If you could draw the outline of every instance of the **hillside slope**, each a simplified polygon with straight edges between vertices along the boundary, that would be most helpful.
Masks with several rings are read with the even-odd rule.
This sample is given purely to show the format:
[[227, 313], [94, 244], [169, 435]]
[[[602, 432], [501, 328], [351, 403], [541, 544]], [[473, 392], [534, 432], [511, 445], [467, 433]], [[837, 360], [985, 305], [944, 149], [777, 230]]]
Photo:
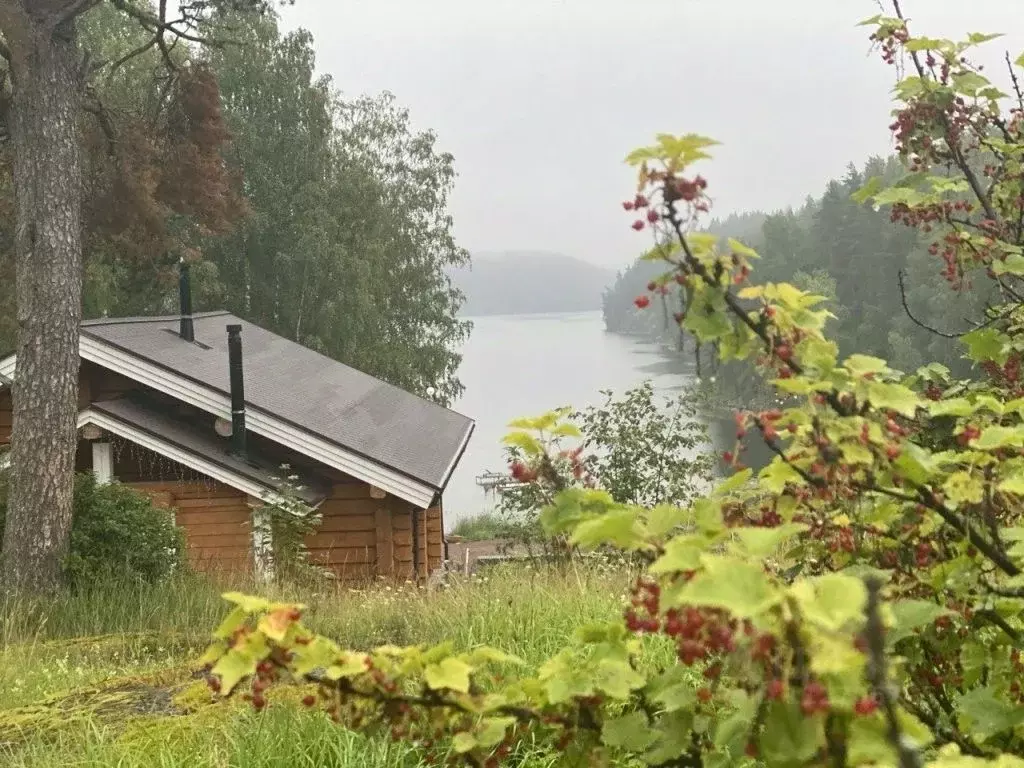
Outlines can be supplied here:
[[450, 274], [454, 283], [468, 297], [460, 313], [465, 316], [590, 311], [601, 309], [603, 291], [615, 281], [615, 272], [562, 254], [546, 252], [506, 252], [473, 254], [472, 267], [453, 270]]

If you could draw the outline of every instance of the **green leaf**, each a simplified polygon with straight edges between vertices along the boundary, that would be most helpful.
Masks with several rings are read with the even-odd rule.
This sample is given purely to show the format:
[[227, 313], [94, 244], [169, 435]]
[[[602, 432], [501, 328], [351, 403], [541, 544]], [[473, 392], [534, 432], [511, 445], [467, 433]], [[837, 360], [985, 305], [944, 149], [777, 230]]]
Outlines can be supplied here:
[[918, 600], [909, 599], [898, 601], [890, 604], [895, 621], [895, 625], [886, 636], [889, 643], [894, 643], [913, 634], [915, 630], [931, 624], [940, 617], [952, 613], [948, 609], [933, 602]]
[[908, 417], [913, 417], [921, 403], [920, 397], [909, 388], [901, 384], [867, 381], [867, 387], [868, 397], [875, 406], [882, 409], [891, 410]]
[[266, 611], [270, 608], [271, 603], [264, 599], [243, 594], [239, 592], [230, 592], [222, 594], [222, 598], [227, 601], [235, 604], [247, 614], [257, 613]]
[[1024, 469], [1018, 468], [999, 483], [997, 487], [1001, 492], [1024, 496]]
[[645, 676], [633, 669], [626, 659], [602, 658], [593, 673], [592, 682], [595, 690], [600, 691], [615, 699], [622, 700], [628, 699], [632, 692], [642, 687], [646, 681]]
[[690, 709], [696, 702], [696, 688], [694, 683], [692, 670], [681, 665], [673, 665], [649, 684], [647, 692], [648, 699], [666, 711], [672, 711]]
[[518, 657], [507, 653], [501, 650], [487, 646], [480, 646], [475, 648], [468, 654], [471, 665], [497, 664], [504, 665], [525, 666], [526, 662]]
[[927, 403], [927, 408], [932, 416], [965, 416], [975, 413], [978, 409], [978, 405], [972, 403], [968, 400], [964, 398], [949, 398], [951, 399], [931, 402]]
[[706, 605], [724, 608], [741, 618], [758, 616], [777, 602], [779, 598], [778, 590], [774, 588], [760, 565], [733, 557], [714, 555], [706, 555], [701, 559], [704, 567], [686, 586], [681, 592], [683, 599], [695, 605]]
[[794, 468], [778, 457], [774, 457], [770, 464], [759, 472], [759, 480], [765, 489], [776, 494], [780, 493], [788, 483], [804, 484], [804, 480]]
[[646, 524], [647, 536], [651, 538], [658, 538], [685, 524], [693, 521], [694, 517], [690, 510], [669, 504], [660, 504], [647, 511], [646, 518]]
[[737, 254], [749, 258], [760, 258], [756, 251], [738, 240], [732, 238], [728, 238], [728, 245], [731, 250]]
[[682, 325], [703, 343], [717, 340], [731, 332], [732, 326], [727, 316], [723, 313], [712, 308], [696, 308], [688, 313]]
[[480, 724], [475, 731], [475, 740], [477, 744], [485, 749], [491, 749], [501, 743], [505, 738], [509, 728], [516, 723], [515, 717], [490, 717], [482, 719]]
[[977, 450], [993, 450], [1009, 446], [1019, 447], [1024, 445], [1024, 426], [1007, 427], [992, 425], [984, 428], [981, 434], [972, 444]]
[[269, 647], [264, 636], [259, 633], [250, 633], [239, 643], [220, 658], [211, 670], [211, 674], [219, 678], [221, 685], [220, 691], [222, 695], [227, 695], [244, 679], [249, 677], [255, 673], [257, 665], [269, 654]]
[[555, 436], [574, 437], [581, 437], [582, 434], [579, 428], [572, 424], [567, 422], [562, 423], [557, 425], [550, 430], [551, 434]]
[[974, 361], [979, 363], [991, 360], [1003, 365], [1006, 358], [1006, 337], [996, 329], [990, 327], [978, 329], [966, 334], [962, 338], [968, 349], [968, 356]]
[[539, 440], [535, 437], [526, 432], [521, 431], [517, 431], [508, 434], [503, 439], [503, 443], [520, 448], [529, 455], [534, 456], [539, 455], [543, 452], [543, 448]]
[[864, 204], [882, 189], [883, 185], [883, 181], [881, 176], [874, 176], [867, 181], [862, 187], [851, 195], [851, 199], [858, 204]]
[[318, 668], [326, 668], [334, 663], [340, 655], [340, 649], [335, 643], [321, 636], [315, 636], [307, 645], [296, 645], [292, 652], [294, 653], [294, 660], [291, 667], [294, 675], [301, 677], [306, 675]]
[[665, 545], [663, 553], [648, 569], [651, 574], [666, 574], [694, 570], [700, 566], [700, 558], [706, 546], [704, 538], [692, 535], [680, 535], [669, 540]]
[[705, 498], [701, 498], [694, 501], [693, 510], [694, 517], [698, 529], [705, 534], [713, 535], [725, 529], [720, 502]]
[[632, 752], [641, 752], [654, 744], [658, 737], [658, 733], [649, 726], [646, 715], [641, 712], [631, 712], [626, 714], [606, 720], [602, 728], [602, 740], [608, 746]]
[[752, 557], [760, 558], [768, 556], [776, 552], [785, 541], [802, 532], [808, 530], [808, 526], [800, 523], [787, 523], [773, 528], [761, 527], [745, 527], [732, 529], [732, 533], [736, 535], [743, 550]]
[[862, 621], [867, 598], [866, 589], [862, 581], [851, 576], [834, 573], [810, 579], [799, 580], [790, 589], [809, 621], [830, 630], [840, 630], [850, 623]]
[[823, 743], [823, 719], [819, 716], [806, 717], [795, 701], [776, 701], [769, 705], [763, 731], [759, 741], [760, 755], [768, 765], [789, 766], [803, 765], [814, 757]]
[[227, 640], [231, 638], [236, 630], [244, 624], [248, 616], [248, 612], [240, 605], [232, 609], [212, 635], [216, 638]]
[[424, 678], [428, 686], [433, 690], [449, 689], [461, 693], [468, 693], [470, 684], [470, 675], [471, 669], [469, 665], [460, 659], [450, 657], [427, 667], [424, 672]]
[[992, 268], [997, 275], [1007, 274], [1020, 275], [1024, 275], [1024, 255], [1013, 253], [1006, 257], [1006, 259], [1001, 261], [994, 261]]
[[980, 503], [984, 496], [984, 483], [978, 476], [966, 471], [959, 471], [950, 475], [943, 485], [943, 491], [949, 500], [957, 506], [965, 504], [973, 504]]
[[477, 743], [475, 737], [470, 733], [466, 731], [457, 732], [452, 741], [452, 747], [456, 753], [463, 754], [467, 753], [473, 750], [477, 747]]
[[1010, 702], [996, 688], [995, 687], [977, 688], [958, 698], [955, 704], [961, 729], [972, 734], [984, 741], [991, 737], [1024, 724], [1024, 707]]
[[852, 354], [846, 359], [844, 364], [847, 370], [855, 376], [864, 376], [870, 374], [879, 374], [888, 371], [888, 366], [885, 360], [875, 357], [859, 354]]
[[883, 718], [877, 716], [873, 717], [856, 717], [851, 721], [848, 742], [848, 761], [850, 765], [865, 765], [869, 764], [886, 765], [897, 765], [898, 761], [889, 738], [886, 724]]
[[1002, 37], [1005, 35], [1001, 33], [970, 33], [968, 37], [968, 43], [975, 45], [982, 44]]
[[1021, 54], [1014, 62], [1016, 66], [1023, 68], [1024, 68], [1024, 54]]
[[571, 542], [585, 548], [593, 548], [600, 545], [609, 544], [625, 549], [634, 549], [646, 543], [637, 520], [637, 513], [632, 509], [620, 509], [607, 512], [593, 519], [583, 521], [577, 525], [572, 534]]
[[952, 83], [954, 88], [962, 93], [971, 96], [976, 96], [980, 90], [992, 84], [991, 81], [976, 72], [967, 71], [952, 76]]

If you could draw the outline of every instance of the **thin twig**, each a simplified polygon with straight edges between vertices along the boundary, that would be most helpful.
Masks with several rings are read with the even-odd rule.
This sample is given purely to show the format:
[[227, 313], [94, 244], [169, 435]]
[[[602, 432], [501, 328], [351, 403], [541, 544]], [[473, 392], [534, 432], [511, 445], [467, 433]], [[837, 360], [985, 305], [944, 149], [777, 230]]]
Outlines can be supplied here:
[[1021, 109], [1024, 110], [1024, 91], [1022, 88], [1008, 50], [1005, 54], [1005, 58], [1011, 79], [1014, 91]]
[[900, 293], [901, 303], [908, 318], [918, 326], [932, 333], [944, 338], [954, 339], [959, 338], [969, 332], [954, 333], [944, 332], [929, 325], [917, 318], [909, 308], [905, 287], [905, 270], [901, 269], [898, 272], [898, 282]]
[[887, 725], [887, 738], [897, 755], [900, 768], [923, 768], [923, 762], [917, 749], [902, 732], [897, 716], [896, 694], [886, 678], [884, 625], [881, 618], [880, 605], [881, 580], [871, 576], [866, 582], [868, 596], [866, 612], [867, 620], [865, 635], [868, 647], [868, 678], [880, 703]]

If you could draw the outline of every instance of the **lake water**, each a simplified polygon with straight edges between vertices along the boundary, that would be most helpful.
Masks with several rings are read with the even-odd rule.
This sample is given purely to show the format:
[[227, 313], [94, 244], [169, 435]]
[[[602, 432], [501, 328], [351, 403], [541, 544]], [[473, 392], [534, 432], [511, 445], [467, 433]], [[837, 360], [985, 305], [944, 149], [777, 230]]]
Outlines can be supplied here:
[[468, 447], [445, 492], [445, 521], [449, 529], [464, 517], [477, 515], [492, 503], [476, 483], [476, 477], [486, 471], [505, 471], [501, 441], [510, 420], [564, 406], [582, 407], [604, 401], [600, 390], [610, 389], [620, 393], [650, 378], [658, 390], [677, 391], [688, 381], [687, 366], [681, 361], [668, 358], [654, 345], [605, 331], [600, 311], [575, 314], [526, 315], [473, 318], [474, 327], [470, 338], [464, 347], [459, 376], [467, 391], [453, 408], [475, 420], [477, 425]]

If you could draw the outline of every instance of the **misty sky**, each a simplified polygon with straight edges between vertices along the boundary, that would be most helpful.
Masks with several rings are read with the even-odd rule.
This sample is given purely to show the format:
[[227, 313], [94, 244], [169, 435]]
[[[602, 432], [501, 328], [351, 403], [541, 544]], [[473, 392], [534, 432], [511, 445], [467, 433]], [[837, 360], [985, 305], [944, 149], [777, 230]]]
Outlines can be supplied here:
[[[798, 203], [844, 171], [848, 162], [887, 152], [891, 146], [887, 128], [894, 72], [869, 52], [868, 32], [855, 23], [879, 11], [875, 0], [300, 0], [283, 12], [284, 28], [304, 26], [313, 32], [319, 65], [346, 95], [389, 90], [410, 109], [417, 128], [434, 129], [441, 149], [454, 153], [459, 177], [451, 205], [460, 244], [474, 251], [528, 249], [559, 251], [614, 268], [627, 264], [648, 241], [632, 231], [618, 203], [629, 195], [634, 176], [621, 161], [627, 152], [660, 132], [708, 134], [724, 143], [704, 168], [719, 215], [745, 209], [772, 209]], [[1024, 50], [1020, 0], [903, 0], [917, 33], [950, 36], [973, 31], [1009, 33], [986, 47], [989, 72], [1002, 85], [1006, 80], [1005, 66], [995, 69], [1006, 48], [1016, 57]]]

